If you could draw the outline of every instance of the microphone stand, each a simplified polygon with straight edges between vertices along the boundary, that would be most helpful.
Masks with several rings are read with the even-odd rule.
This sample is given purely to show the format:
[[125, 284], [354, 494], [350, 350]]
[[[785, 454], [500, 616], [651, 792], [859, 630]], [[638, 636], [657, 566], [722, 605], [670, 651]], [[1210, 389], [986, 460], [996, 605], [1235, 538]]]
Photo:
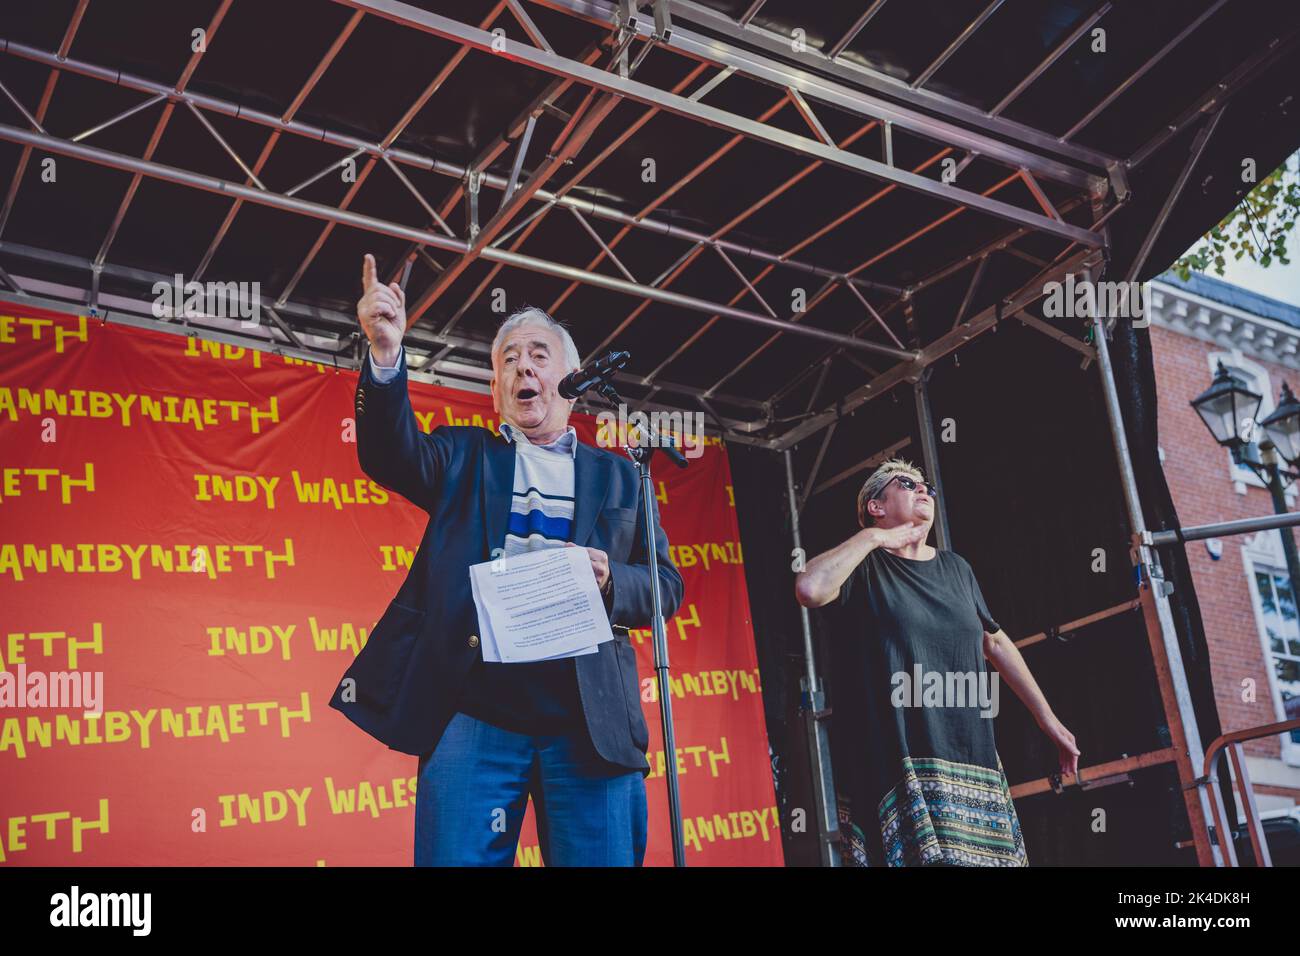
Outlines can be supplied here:
[[[658, 682], [660, 711], [665, 759], [669, 772], [667, 776], [669, 811], [672, 834], [674, 867], [685, 867], [684, 843], [669, 675], [669, 658], [658, 569], [654, 516], [651, 506], [655, 498], [649, 465], [655, 448], [660, 446], [679, 468], [687, 467], [687, 460], [668, 438], [661, 436], [646, 420], [645, 440], [633, 448], [630, 442], [625, 449], [637, 466], [640, 480], [640, 498], [644, 519], [643, 529], [651, 583], [654, 666]], [[595, 389], [614, 409], [627, 404], [608, 380], [604, 380]]]

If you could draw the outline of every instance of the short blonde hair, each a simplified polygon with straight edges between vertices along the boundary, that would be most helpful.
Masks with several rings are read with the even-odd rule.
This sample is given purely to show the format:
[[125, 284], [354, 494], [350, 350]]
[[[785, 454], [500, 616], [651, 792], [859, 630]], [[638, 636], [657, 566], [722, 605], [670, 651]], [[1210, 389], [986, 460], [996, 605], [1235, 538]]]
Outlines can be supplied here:
[[897, 475], [902, 474], [924, 480], [924, 475], [921, 470], [908, 460], [900, 458], [891, 458], [883, 463], [871, 474], [863, 485], [857, 497], [857, 514], [860, 526], [864, 528], [874, 523], [874, 517], [868, 513], [867, 503], [881, 494], [888, 483]]

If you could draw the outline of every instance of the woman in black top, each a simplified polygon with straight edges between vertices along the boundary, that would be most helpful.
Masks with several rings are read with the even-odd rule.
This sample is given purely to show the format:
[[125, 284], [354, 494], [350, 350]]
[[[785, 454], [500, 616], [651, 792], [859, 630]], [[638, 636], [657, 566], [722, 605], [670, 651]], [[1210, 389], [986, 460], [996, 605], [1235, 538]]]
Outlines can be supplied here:
[[[1027, 863], [1021, 832], [993, 736], [999, 676], [1011, 686], [1058, 749], [1062, 775], [1077, 774], [1078, 751], [1073, 736], [1055, 716], [1014, 645], [989, 612], [970, 566], [960, 555], [924, 544], [934, 519], [934, 490], [911, 463], [893, 458], [874, 471], [858, 496], [858, 517], [863, 529], [839, 546], [811, 560], [796, 581], [796, 598], [808, 608], [836, 602], [843, 612], [845, 632], [836, 643], [836, 666], [851, 673], [854, 686], [835, 700], [836, 726], [865, 743], [865, 755], [835, 765], [853, 813], [840, 809], [847, 843], [846, 862], [914, 865], [1021, 866]], [[998, 672], [990, 675], [984, 660], [992, 661]]]

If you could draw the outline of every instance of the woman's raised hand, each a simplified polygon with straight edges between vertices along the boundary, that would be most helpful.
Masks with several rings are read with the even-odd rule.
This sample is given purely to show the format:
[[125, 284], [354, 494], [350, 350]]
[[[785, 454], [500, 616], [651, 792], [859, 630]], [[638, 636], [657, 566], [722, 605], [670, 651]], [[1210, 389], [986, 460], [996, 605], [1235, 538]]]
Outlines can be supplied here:
[[888, 550], [897, 550], [914, 544], [923, 542], [929, 530], [923, 525], [908, 524], [896, 526], [888, 529], [873, 526], [873, 537], [878, 547], [882, 547]]

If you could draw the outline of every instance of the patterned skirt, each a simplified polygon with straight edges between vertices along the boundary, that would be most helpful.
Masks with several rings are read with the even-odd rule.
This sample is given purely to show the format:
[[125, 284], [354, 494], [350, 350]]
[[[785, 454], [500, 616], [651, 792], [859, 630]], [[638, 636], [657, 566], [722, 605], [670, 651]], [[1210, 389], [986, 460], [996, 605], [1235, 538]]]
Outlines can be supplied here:
[[[1020, 827], [1000, 760], [996, 770], [934, 757], [904, 757], [901, 778], [880, 801], [875, 812], [886, 866], [952, 865], [957, 866], [1027, 866], [1027, 859]], [[866, 825], [843, 800], [839, 808], [843, 863], [847, 866], [866, 866], [869, 855], [862, 825]]]

